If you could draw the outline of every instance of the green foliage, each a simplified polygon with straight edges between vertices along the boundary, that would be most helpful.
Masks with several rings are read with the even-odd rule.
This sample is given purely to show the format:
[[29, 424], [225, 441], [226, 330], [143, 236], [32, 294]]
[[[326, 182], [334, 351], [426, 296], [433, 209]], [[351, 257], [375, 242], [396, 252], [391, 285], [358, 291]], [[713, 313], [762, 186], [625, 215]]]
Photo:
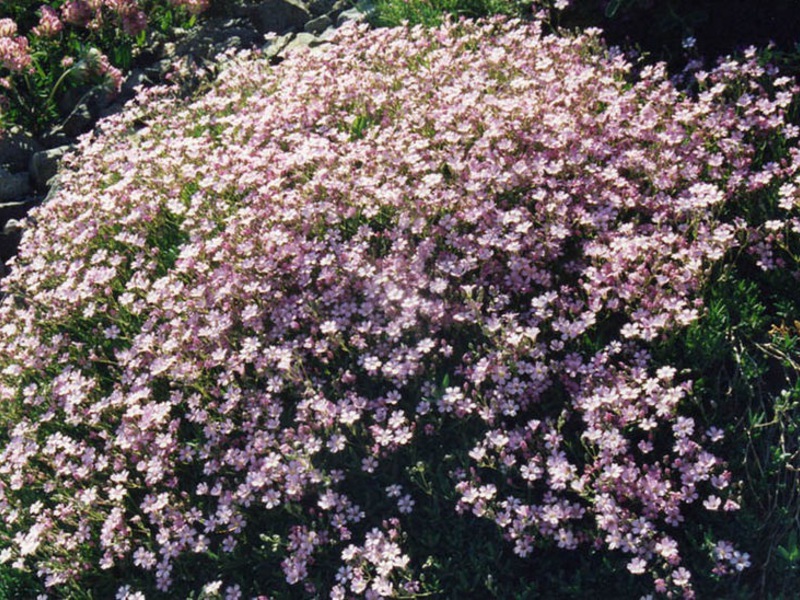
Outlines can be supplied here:
[[32, 574], [14, 569], [8, 565], [0, 565], [0, 600], [15, 600], [25, 598], [34, 598], [42, 591], [40, 585], [32, 575]]
[[[725, 429], [724, 453], [734, 482], [742, 482], [737, 490], [742, 510], [712, 518], [705, 517], [706, 527], [713, 529], [721, 539], [738, 539], [741, 548], [752, 555], [752, 567], [736, 577], [697, 581], [699, 597], [752, 598], [790, 598], [800, 583], [800, 548], [796, 545], [800, 526], [800, 429], [800, 303], [792, 274], [799, 264], [795, 261], [789, 268], [765, 272], [755, 267], [749, 257], [739, 256], [713, 276], [706, 292], [704, 316], [684, 332], [660, 346], [658, 359], [680, 366], [684, 375], [695, 382], [695, 409], [700, 423], [707, 427], [715, 425]], [[698, 553], [703, 542], [697, 540]]]
[[391, 27], [406, 23], [411, 26], [418, 25], [429, 27], [440, 25], [447, 15], [458, 17], [476, 18], [485, 17], [498, 14], [519, 17], [526, 15], [530, 10], [530, 4], [519, 0], [377, 0], [371, 20], [374, 25]]

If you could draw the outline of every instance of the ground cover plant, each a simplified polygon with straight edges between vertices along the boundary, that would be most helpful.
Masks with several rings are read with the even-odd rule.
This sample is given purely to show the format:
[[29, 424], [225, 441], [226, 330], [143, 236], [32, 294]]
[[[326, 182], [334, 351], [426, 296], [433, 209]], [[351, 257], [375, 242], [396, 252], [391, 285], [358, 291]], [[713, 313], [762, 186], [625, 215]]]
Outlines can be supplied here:
[[[749, 493], [730, 468], [738, 459], [727, 435], [726, 399], [747, 397], [755, 377], [735, 338], [724, 338], [732, 322], [743, 335], [770, 323], [748, 279], [776, 289], [796, 282], [800, 154], [790, 116], [798, 89], [750, 56], [698, 74], [692, 92], [677, 91], [661, 66], [633, 66], [591, 33], [561, 37], [543, 34], [538, 23], [450, 21], [435, 29], [345, 27], [326, 53], [298, 52], [276, 68], [254, 54], [233, 59], [206, 95], [188, 103], [164, 87], [143, 92], [132, 109], [105, 121], [68, 162], [56, 196], [36, 212], [6, 279], [0, 314], [0, 508], [3, 575], [58, 597], [465, 597], [572, 597], [616, 585], [619, 597], [660, 594], [687, 598], [745, 587], [756, 552], [728, 526]], [[764, 394], [764, 416], [789, 428], [797, 404], [795, 306], [783, 304], [761, 349], [781, 363]], [[738, 396], [692, 374], [700, 355], [706, 363], [743, 374]], [[728, 281], [729, 294], [710, 292], [711, 281]], [[598, 582], [597, 566], [616, 578]]]
[[0, 3], [0, 126], [4, 131], [17, 124], [38, 135], [62, 117], [58, 101], [67, 91], [85, 89], [87, 85], [102, 84], [110, 95], [119, 91], [123, 76], [134, 60], [136, 52], [147, 44], [147, 27], [165, 33], [171, 26], [194, 25], [195, 16], [209, 7], [207, 0], [48, 0], [16, 0]]

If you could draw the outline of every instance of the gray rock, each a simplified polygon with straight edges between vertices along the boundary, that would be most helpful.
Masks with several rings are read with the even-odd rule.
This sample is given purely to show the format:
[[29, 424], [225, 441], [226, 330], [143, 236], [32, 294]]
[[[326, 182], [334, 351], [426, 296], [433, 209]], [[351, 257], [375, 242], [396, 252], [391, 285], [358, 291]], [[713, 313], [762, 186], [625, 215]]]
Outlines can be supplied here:
[[58, 173], [49, 179], [48, 184], [48, 188], [45, 196], [42, 201], [42, 204], [45, 204], [49, 202], [59, 193], [61, 186], [60, 178], [60, 174]]
[[7, 221], [4, 226], [2, 230], [2, 235], [9, 236], [21, 233], [24, 228], [21, 220], [16, 219], [12, 218]]
[[5, 234], [5, 229], [7, 225], [13, 221], [18, 221], [24, 218], [33, 206], [37, 203], [33, 201], [16, 201], [18, 202], [0, 203], [0, 227], [4, 228], [0, 230]]
[[91, 90], [91, 86], [87, 84], [83, 84], [68, 89], [62, 93], [57, 94], [56, 99], [57, 107], [60, 115], [65, 116], [70, 114], [76, 107], [87, 93]]
[[155, 82], [161, 82], [166, 74], [170, 71], [174, 64], [174, 58], [168, 57], [160, 60], [146, 67], [144, 70], [145, 75], [151, 80]]
[[68, 137], [76, 137], [90, 130], [95, 122], [88, 105], [84, 103], [79, 103], [64, 121], [61, 125], [62, 130]]
[[7, 268], [5, 268], [5, 263], [16, 254], [22, 235], [22, 230], [18, 230], [5, 235], [0, 235], [0, 262], [4, 267], [3, 271], [0, 271], [0, 277], [7, 273]]
[[98, 120], [100, 119], [104, 119], [110, 116], [120, 113], [124, 108], [126, 101], [119, 101], [112, 104], [105, 108], [100, 112]]
[[333, 24], [332, 19], [328, 15], [324, 14], [307, 22], [304, 27], [305, 32], [313, 34], [320, 34]]
[[30, 172], [35, 188], [39, 190], [45, 190], [50, 186], [51, 180], [57, 173], [59, 162], [62, 157], [72, 146], [67, 145], [36, 153], [31, 157], [30, 168]]
[[[8, 203], [0, 203], [0, 266], [16, 254], [22, 236], [23, 228], [21, 222], [28, 214], [30, 210], [39, 204], [39, 199], [35, 197], [29, 197], [25, 201], [21, 201]], [[0, 277], [2, 277], [6, 271], [0, 271]]]
[[329, 42], [325, 41], [310, 33], [303, 32], [296, 35], [292, 40], [280, 53], [281, 56], [286, 56], [300, 48], [316, 48]]
[[335, 0], [307, 0], [308, 7], [312, 15], [316, 16], [320, 16], [331, 12], [332, 8], [335, 4]]
[[371, 5], [360, 5], [357, 7], [351, 8], [343, 11], [338, 15], [336, 25], [341, 26], [348, 21], [365, 22], [374, 12], [374, 7]]
[[332, 6], [330, 12], [339, 13], [343, 12], [343, 11], [348, 9], [353, 8], [353, 0], [336, 0]]
[[76, 137], [90, 130], [100, 115], [101, 111], [111, 105], [115, 94], [111, 93], [101, 86], [97, 86], [90, 89], [81, 99], [61, 125], [61, 129], [67, 136]]
[[293, 39], [295, 34], [293, 33], [287, 33], [287, 34], [270, 39], [267, 43], [262, 46], [262, 50], [266, 58], [270, 60], [275, 59], [286, 47]]
[[13, 173], [19, 172], [27, 169], [30, 157], [33, 153], [42, 149], [41, 145], [30, 135], [23, 133], [14, 134], [0, 137], [0, 165], [4, 166], [7, 170]]
[[128, 75], [122, 85], [117, 101], [124, 101], [134, 97], [136, 94], [136, 90], [139, 86], [146, 87], [153, 83], [146, 74], [143, 69], [133, 69]]
[[[122, 85], [119, 93], [111, 104], [101, 109], [96, 116], [97, 120], [106, 118], [122, 111], [126, 103], [137, 95], [137, 89], [151, 86], [154, 82], [151, 80], [143, 69], [134, 69], [126, 78]], [[51, 144], [50, 147], [70, 144], [71, 140], [65, 136], [59, 144]]]
[[311, 19], [311, 14], [305, 5], [296, 0], [267, 0], [249, 8], [249, 16], [252, 24], [261, 35], [271, 32], [278, 33], [285, 33], [291, 30], [302, 30], [306, 22]]
[[11, 173], [5, 169], [0, 168], [0, 202], [18, 201], [31, 193], [30, 179], [28, 172], [18, 173]]
[[208, 58], [213, 59], [217, 56], [225, 53], [231, 50], [237, 50], [250, 47], [254, 47], [259, 36], [253, 31], [253, 36], [248, 35], [251, 30], [243, 30], [249, 32], [246, 34], [234, 30], [230, 30], [230, 34], [224, 37], [212, 45], [208, 54]]
[[45, 150], [71, 144], [75, 142], [74, 138], [71, 138], [64, 133], [63, 129], [59, 126], [56, 126], [41, 136], [39, 140], [43, 145]]
[[323, 31], [323, 32], [316, 37], [322, 42], [331, 42], [336, 35], [336, 26], [331, 26]]
[[174, 53], [180, 56], [188, 54], [208, 59], [212, 59], [218, 54], [230, 49], [253, 47], [259, 42], [262, 36], [255, 29], [247, 19], [212, 19], [199, 29], [190, 31], [178, 42]]
[[177, 51], [177, 47], [176, 43], [172, 42], [165, 42], [161, 47], [161, 52], [160, 56], [164, 59], [172, 60], [175, 56]]

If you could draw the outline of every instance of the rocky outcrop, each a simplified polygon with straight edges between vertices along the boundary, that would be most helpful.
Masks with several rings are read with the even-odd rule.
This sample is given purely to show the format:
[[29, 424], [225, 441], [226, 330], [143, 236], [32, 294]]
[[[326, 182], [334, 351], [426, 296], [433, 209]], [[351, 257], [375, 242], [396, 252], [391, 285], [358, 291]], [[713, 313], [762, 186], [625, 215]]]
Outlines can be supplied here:
[[[333, 29], [350, 20], [364, 21], [370, 8], [354, 7], [354, 0], [262, 0], [236, 5], [225, 14], [218, 14], [190, 30], [175, 29], [169, 37], [152, 35], [149, 46], [139, 53], [116, 98], [100, 87], [75, 88], [59, 99], [62, 121], [38, 137], [16, 130], [0, 136], [0, 278], [5, 274], [4, 263], [15, 253], [25, 215], [33, 207], [45, 201], [56, 178], [59, 161], [66, 151], [75, 146], [78, 137], [91, 131], [99, 120], [123, 109], [126, 102], [134, 97], [138, 88], [164, 83], [170, 79], [177, 65], [181, 63], [197, 66], [212, 74], [219, 71], [219, 59], [231, 50], [260, 48], [271, 63], [278, 64], [290, 53], [302, 47], [316, 48], [329, 42]], [[190, 76], [181, 82], [181, 91], [187, 95], [195, 92], [201, 80]]]
[[306, 22], [304, 26], [304, 31], [315, 35], [320, 34], [333, 25], [333, 21], [329, 15], [323, 14]]
[[0, 165], [10, 172], [15, 173], [25, 171], [28, 165], [31, 156], [36, 152], [42, 149], [40, 142], [28, 134], [16, 132], [0, 138]]
[[31, 179], [35, 188], [42, 192], [46, 192], [50, 189], [52, 180], [56, 174], [60, 160], [66, 152], [73, 147], [70, 145], [64, 145], [54, 148], [35, 153], [31, 158], [29, 171]]
[[303, 28], [308, 21], [312, 19], [312, 15], [308, 7], [298, 0], [266, 0], [254, 6], [244, 7], [243, 11], [250, 19], [257, 31], [263, 35], [271, 32], [276, 33], [282, 33]]
[[23, 198], [31, 192], [29, 177], [27, 173], [12, 173], [0, 166], [0, 202], [16, 201], [20, 198]]

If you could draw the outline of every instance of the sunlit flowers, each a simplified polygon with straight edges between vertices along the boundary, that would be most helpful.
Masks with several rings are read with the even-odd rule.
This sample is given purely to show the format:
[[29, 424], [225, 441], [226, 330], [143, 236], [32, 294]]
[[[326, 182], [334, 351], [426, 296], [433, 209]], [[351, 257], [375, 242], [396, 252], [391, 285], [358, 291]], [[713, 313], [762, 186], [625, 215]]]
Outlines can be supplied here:
[[[686, 410], [693, 382], [652, 358], [649, 344], [697, 319], [704, 308], [698, 294], [712, 265], [733, 248], [756, 239], [766, 262], [774, 250], [761, 224], [723, 221], [721, 208], [748, 191], [796, 184], [800, 155], [761, 168], [749, 140], [777, 132], [791, 139], [781, 96], [797, 92], [786, 80], [770, 95], [756, 83], [766, 73], [756, 62], [726, 63], [707, 75], [696, 98], [678, 92], [659, 66], [643, 68], [637, 79], [621, 55], [603, 54], [593, 33], [568, 39], [542, 34], [537, 24], [452, 22], [435, 31], [344, 28], [324, 54], [298, 52], [275, 69], [256, 54], [234, 58], [208, 94], [184, 104], [163, 87], [145, 92], [131, 110], [104, 122], [101, 133], [84, 139], [53, 200], [37, 212], [7, 279], [0, 320], [0, 395], [5, 436], [0, 463], [3, 560], [36, 571], [53, 591], [94, 584], [113, 572], [122, 597], [184, 585], [237, 596], [247, 584], [183, 568], [198, 557], [241, 557], [255, 551], [276, 555], [283, 582], [298, 593], [377, 597], [425, 592], [406, 528], [431, 503], [424, 462], [409, 459], [422, 443], [459, 444], [466, 466], [447, 473], [456, 512], [494, 522], [518, 557], [534, 559], [537, 548], [602, 549], [630, 573], [651, 579], [655, 591], [692, 597], [693, 576], [678, 539], [689, 506], [712, 513], [737, 505], [723, 458], [713, 452], [722, 432], [702, 429]], [[745, 553], [723, 544], [712, 549], [720, 570], [737, 571], [749, 562]], [[728, 91], [738, 80], [750, 81], [754, 101], [739, 107]], [[790, 185], [775, 200], [787, 209], [795, 191]]]

